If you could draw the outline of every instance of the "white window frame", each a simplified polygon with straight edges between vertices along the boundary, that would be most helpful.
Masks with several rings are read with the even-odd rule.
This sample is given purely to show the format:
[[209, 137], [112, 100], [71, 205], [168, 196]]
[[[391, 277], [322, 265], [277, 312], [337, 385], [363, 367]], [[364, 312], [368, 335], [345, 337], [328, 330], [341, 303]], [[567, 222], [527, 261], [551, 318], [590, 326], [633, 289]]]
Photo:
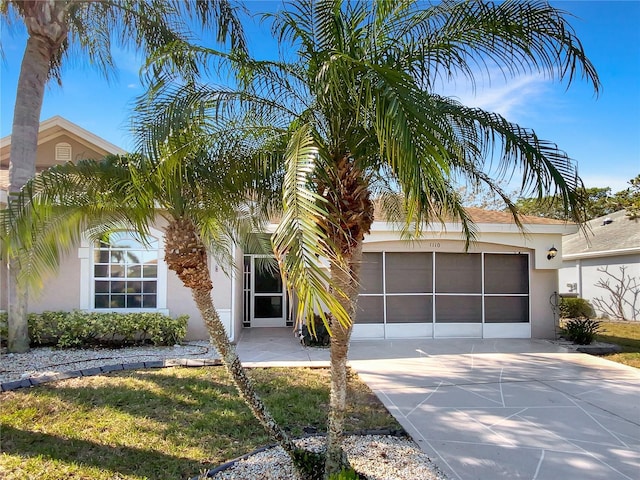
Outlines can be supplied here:
[[156, 308], [139, 308], [133, 309], [121, 308], [103, 309], [105, 308], [95, 309], [95, 302], [94, 251], [96, 243], [86, 238], [83, 238], [78, 253], [81, 273], [80, 278], [80, 310], [88, 311], [105, 312], [131, 313], [138, 312], [155, 312], [168, 314], [167, 303], [167, 282], [168, 270], [167, 265], [164, 260], [164, 235], [162, 231], [152, 228], [148, 233], [158, 241], [157, 286]]

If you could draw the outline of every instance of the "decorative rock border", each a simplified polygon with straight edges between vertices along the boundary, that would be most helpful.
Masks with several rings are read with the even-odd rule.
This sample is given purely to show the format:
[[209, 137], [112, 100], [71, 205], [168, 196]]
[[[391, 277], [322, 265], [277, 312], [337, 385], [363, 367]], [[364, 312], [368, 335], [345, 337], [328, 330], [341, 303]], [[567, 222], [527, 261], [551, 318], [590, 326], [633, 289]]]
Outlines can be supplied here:
[[[374, 430], [346, 434], [344, 448], [355, 469], [370, 478], [393, 478], [397, 480], [444, 480], [448, 478], [406, 433], [389, 430]], [[257, 449], [227, 462], [190, 479], [199, 480], [207, 478], [242, 479], [264, 478], [275, 479], [293, 478], [293, 467], [284, 451], [276, 445], [269, 445]], [[293, 439], [297, 445], [310, 451], [324, 451], [324, 435], [312, 435]]]
[[[273, 443], [258, 448], [250, 452], [230, 460], [212, 469], [208, 470], [204, 476], [206, 478], [211, 478], [217, 474], [226, 470], [232, 467], [238, 462], [249, 458], [255, 455], [279, 446], [277, 443]], [[372, 429], [345, 433], [345, 436], [387, 436], [401, 438], [411, 439], [410, 435], [403, 429]], [[295, 438], [293, 441], [316, 437], [325, 437], [325, 434], [319, 433]], [[193, 477], [189, 480], [198, 480], [203, 477], [200, 474], [199, 476]]]
[[51, 382], [73, 378], [93, 376], [118, 371], [160, 368], [181, 366], [182, 367], [194, 367], [221, 366], [222, 362], [218, 359], [168, 359], [164, 360], [128, 363], [122, 364], [114, 364], [77, 370], [47, 374], [39, 376], [32, 376], [23, 379], [1, 383], [0, 388], [1, 392], [11, 391], [23, 388], [29, 388]]

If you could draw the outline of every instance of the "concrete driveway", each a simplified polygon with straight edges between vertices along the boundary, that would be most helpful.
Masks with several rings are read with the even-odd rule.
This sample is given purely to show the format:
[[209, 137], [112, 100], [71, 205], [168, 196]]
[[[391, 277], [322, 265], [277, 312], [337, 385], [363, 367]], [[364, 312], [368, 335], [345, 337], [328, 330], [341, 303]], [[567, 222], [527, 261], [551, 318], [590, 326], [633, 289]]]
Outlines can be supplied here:
[[579, 353], [571, 353], [549, 342], [532, 340], [437, 340], [353, 341], [350, 351], [351, 364], [408, 432], [450, 478], [464, 480], [478, 479], [583, 480], [640, 480], [640, 370]]
[[[640, 370], [584, 354], [571, 352], [557, 345], [541, 340], [432, 339], [428, 340], [390, 340], [352, 341], [349, 354], [351, 365], [414, 439], [452, 480], [486, 480], [509, 479], [550, 480], [640, 480]], [[302, 347], [288, 328], [245, 329], [238, 345], [238, 353], [246, 366], [328, 366], [328, 350]]]

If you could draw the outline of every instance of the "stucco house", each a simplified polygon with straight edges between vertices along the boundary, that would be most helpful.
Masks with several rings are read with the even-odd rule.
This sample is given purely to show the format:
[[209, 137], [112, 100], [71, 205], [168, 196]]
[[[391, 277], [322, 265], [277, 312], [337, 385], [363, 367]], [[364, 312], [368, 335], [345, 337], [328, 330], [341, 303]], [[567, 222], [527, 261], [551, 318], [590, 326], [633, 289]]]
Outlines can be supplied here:
[[[625, 320], [640, 320], [640, 220], [631, 218], [622, 210], [612, 214], [594, 219], [587, 223], [586, 233], [581, 231], [563, 237], [562, 247], [562, 264], [559, 270], [559, 283], [561, 295], [576, 296], [589, 300], [595, 308], [597, 315], [620, 319], [623, 313]], [[620, 308], [617, 300], [612, 297], [612, 292], [602, 286], [607, 282], [614, 292], [622, 287], [624, 291], [620, 290]]]
[[[460, 225], [450, 223], [426, 229], [421, 240], [403, 241], [395, 225], [382, 221], [375, 221], [365, 241], [358, 319], [354, 327], [353, 338], [422, 338], [463, 337], [494, 338], [548, 338], [554, 336], [555, 320], [549, 299], [558, 291], [558, 269], [561, 265], [563, 236], [577, 231], [577, 226], [559, 221], [533, 217], [524, 217], [525, 235], [520, 231], [507, 213], [469, 209], [478, 229], [478, 240], [465, 252]], [[189, 314], [188, 339], [208, 338], [190, 293], [165, 265], [162, 226], [160, 222], [151, 232], [150, 246], [141, 245], [127, 232], [115, 232], [109, 240], [97, 243], [84, 241], [64, 261], [58, 274], [47, 279], [41, 295], [29, 299], [29, 310], [35, 312], [49, 310], [160, 311], [173, 316]], [[238, 340], [243, 328], [278, 327], [291, 326], [289, 301], [278, 276], [255, 268], [258, 255], [236, 249], [233, 253], [235, 264], [229, 276], [211, 260], [210, 264], [214, 285], [213, 298], [232, 340]], [[84, 158], [99, 158], [108, 153], [123, 153], [119, 149], [59, 116], [41, 123], [38, 169], [60, 162]], [[6, 190], [9, 138], [2, 141], [2, 188]], [[3, 270], [0, 287], [0, 308], [6, 309], [6, 276]]]

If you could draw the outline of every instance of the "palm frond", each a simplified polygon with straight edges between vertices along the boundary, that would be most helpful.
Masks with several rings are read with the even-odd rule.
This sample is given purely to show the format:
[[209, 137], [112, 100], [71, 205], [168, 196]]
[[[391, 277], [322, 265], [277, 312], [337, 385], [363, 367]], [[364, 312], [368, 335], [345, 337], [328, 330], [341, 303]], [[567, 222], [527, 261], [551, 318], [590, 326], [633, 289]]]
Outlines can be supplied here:
[[[583, 186], [578, 174], [575, 163], [554, 143], [540, 139], [535, 132], [508, 121], [500, 115], [475, 108], [466, 107], [450, 99], [434, 96], [432, 100], [440, 105], [440, 110], [455, 127], [460, 145], [467, 147], [460, 150], [461, 155], [454, 157], [452, 165], [461, 168], [465, 173], [487, 185], [491, 183], [495, 186], [503, 179], [512, 175], [515, 170], [520, 170], [522, 174], [521, 189], [525, 195], [532, 194], [541, 198], [550, 192], [560, 196], [566, 212], [578, 222], [582, 221], [584, 216], [578, 192]], [[486, 167], [487, 158], [493, 158], [497, 153], [497, 164], [491, 179], [478, 173]], [[507, 204], [510, 210], [514, 211], [514, 205]], [[500, 192], [491, 186], [496, 193]]]
[[550, 78], [566, 79], [569, 85], [579, 75], [592, 83], [596, 92], [600, 89], [599, 78], [593, 65], [589, 60], [579, 39], [565, 18], [566, 12], [553, 8], [545, 1], [532, 1], [524, 2], [513, 0], [497, 3], [474, 0], [460, 2], [448, 0], [431, 6], [425, 10], [418, 9], [404, 25], [401, 40], [412, 53], [414, 75], [431, 88], [438, 77], [452, 79], [461, 74], [474, 83], [478, 73], [497, 66], [505, 77], [513, 77], [524, 73], [539, 72]]
[[332, 283], [328, 270], [320, 263], [323, 259], [339, 266], [343, 263], [331, 246], [331, 241], [326, 232], [327, 211], [324, 198], [313, 191], [310, 184], [316, 163], [323, 151], [318, 147], [310, 125], [302, 125], [294, 132], [289, 143], [284, 159], [287, 166], [283, 189], [284, 215], [272, 238], [273, 248], [290, 295], [295, 293], [298, 300], [297, 321], [312, 320], [314, 312], [322, 314], [328, 308], [341, 324], [346, 325], [350, 323], [349, 315], [340, 304], [339, 298], [345, 294]]

